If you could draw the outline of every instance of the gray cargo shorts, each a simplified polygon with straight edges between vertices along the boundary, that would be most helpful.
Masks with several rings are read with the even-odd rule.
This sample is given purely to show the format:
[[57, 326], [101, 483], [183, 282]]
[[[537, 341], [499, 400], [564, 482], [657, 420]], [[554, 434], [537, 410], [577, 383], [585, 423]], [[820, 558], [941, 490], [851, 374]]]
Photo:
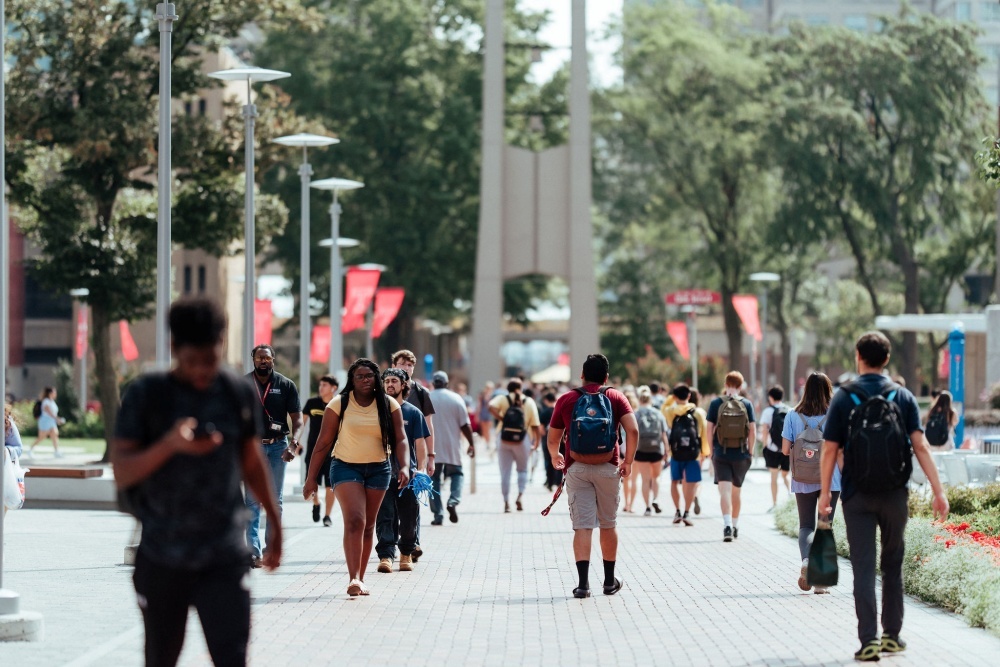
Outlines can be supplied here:
[[616, 516], [620, 500], [621, 478], [618, 471], [618, 467], [611, 463], [591, 465], [575, 462], [567, 469], [565, 482], [571, 519], [574, 530], [616, 527]]

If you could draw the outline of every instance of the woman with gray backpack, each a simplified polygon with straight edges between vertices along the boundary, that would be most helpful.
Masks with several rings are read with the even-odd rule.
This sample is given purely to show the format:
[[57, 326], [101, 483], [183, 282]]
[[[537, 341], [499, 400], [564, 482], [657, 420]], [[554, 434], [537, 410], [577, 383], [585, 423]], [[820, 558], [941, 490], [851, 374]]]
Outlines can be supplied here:
[[635, 461], [638, 472], [642, 480], [641, 492], [646, 507], [644, 515], [650, 516], [654, 509], [657, 514], [663, 512], [658, 503], [659, 477], [663, 469], [663, 462], [667, 440], [667, 425], [665, 419], [658, 409], [652, 406], [652, 392], [648, 386], [642, 384], [637, 391], [637, 398], [639, 406], [635, 413], [639, 429], [639, 437]]
[[[802, 561], [798, 585], [801, 590], [810, 591], [806, 576], [810, 543], [817, 524], [817, 507], [821, 483], [820, 465], [821, 453], [824, 441], [823, 430], [832, 396], [831, 380], [823, 373], [813, 372], [806, 381], [801, 401], [786, 415], [782, 433], [782, 452], [791, 458], [791, 490], [795, 497], [799, 516], [799, 529], [798, 542]], [[841, 461], [834, 470], [831, 499], [831, 513], [827, 520], [832, 521], [841, 488]], [[813, 593], [820, 594], [828, 593], [827, 587], [816, 586]]]

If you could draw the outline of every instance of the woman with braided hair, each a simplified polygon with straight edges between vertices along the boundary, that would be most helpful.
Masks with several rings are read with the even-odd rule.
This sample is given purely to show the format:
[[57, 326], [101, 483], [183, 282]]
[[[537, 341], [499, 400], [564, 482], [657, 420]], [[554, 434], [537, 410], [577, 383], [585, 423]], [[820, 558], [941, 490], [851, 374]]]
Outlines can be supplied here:
[[308, 500], [317, 489], [316, 477], [319, 467], [329, 451], [333, 448], [329, 479], [342, 510], [344, 525], [343, 543], [350, 580], [347, 592], [350, 596], [369, 595], [369, 590], [364, 582], [365, 572], [372, 549], [377, 515], [392, 474], [389, 456], [396, 455], [398, 464], [398, 488], [406, 487], [409, 480], [409, 451], [400, 407], [397, 401], [386, 394], [378, 366], [370, 359], [360, 358], [350, 366], [344, 390], [332, 399], [326, 408], [303, 491], [304, 498]]

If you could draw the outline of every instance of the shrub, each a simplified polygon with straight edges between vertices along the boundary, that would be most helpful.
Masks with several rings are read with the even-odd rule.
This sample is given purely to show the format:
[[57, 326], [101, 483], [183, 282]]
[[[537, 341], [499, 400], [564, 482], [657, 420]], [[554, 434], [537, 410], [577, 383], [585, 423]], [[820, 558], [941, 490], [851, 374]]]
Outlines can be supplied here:
[[988, 404], [992, 410], [1000, 410], [1000, 383], [994, 383], [994, 384], [984, 389], [980, 397], [983, 402]]
[[100, 415], [92, 412], [87, 412], [82, 419], [75, 422], [68, 422], [60, 427], [60, 437], [67, 438], [104, 438], [104, 422]]

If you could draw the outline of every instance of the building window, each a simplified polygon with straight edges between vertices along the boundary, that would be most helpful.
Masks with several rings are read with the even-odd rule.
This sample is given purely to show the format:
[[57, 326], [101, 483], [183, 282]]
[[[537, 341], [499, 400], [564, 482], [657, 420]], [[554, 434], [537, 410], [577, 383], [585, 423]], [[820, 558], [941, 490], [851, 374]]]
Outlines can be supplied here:
[[206, 290], [206, 268], [203, 264], [198, 267], [198, 294], [204, 294]]
[[185, 116], [191, 117], [192, 113], [192, 103], [189, 101], [185, 101], [184, 104], [184, 110]]
[[844, 26], [852, 30], [867, 31], [868, 27], [868, 20], [866, 16], [858, 15], [850, 15], [845, 17], [844, 22]]
[[183, 273], [183, 293], [188, 296], [192, 290], [192, 271], [190, 265], [185, 265]]
[[1000, 22], [1000, 4], [993, 2], [981, 2], [981, 13], [982, 21], [987, 22]]
[[955, 7], [955, 19], [959, 21], [971, 21], [971, 2], [956, 2]]
[[207, 102], [204, 98], [200, 98], [198, 102], [199, 115], [203, 116], [206, 115], [207, 107]]

